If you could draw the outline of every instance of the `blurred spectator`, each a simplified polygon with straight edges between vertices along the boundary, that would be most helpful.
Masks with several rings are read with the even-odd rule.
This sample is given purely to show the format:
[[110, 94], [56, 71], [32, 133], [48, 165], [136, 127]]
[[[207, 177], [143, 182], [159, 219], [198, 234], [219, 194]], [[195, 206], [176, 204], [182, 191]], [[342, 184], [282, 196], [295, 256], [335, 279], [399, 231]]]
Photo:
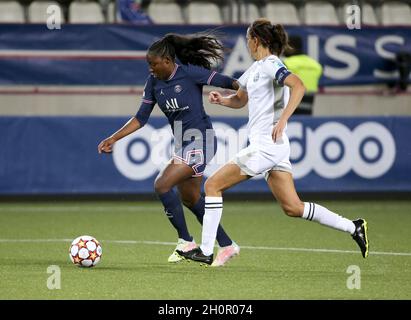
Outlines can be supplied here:
[[318, 90], [318, 86], [319, 80], [322, 74], [322, 66], [315, 60], [309, 56], [303, 53], [302, 46], [302, 39], [297, 36], [290, 36], [289, 40], [292, 50], [285, 52], [285, 56], [284, 63], [291, 72], [299, 76], [303, 82], [306, 88], [306, 92], [299, 106], [293, 114], [312, 114], [315, 94]]
[[117, 7], [118, 14], [121, 18], [121, 21], [133, 23], [138, 24], [151, 24], [153, 23], [151, 19], [148, 15], [145, 10], [150, 4], [151, 0], [117, 0], [117, 4], [118, 8]]

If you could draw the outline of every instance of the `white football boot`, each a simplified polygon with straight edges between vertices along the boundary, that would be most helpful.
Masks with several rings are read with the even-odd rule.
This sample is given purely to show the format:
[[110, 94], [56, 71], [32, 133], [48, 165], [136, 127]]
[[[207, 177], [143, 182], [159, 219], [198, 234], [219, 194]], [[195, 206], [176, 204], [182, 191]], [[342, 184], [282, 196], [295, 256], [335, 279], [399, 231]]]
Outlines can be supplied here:
[[239, 255], [240, 251], [240, 247], [234, 242], [232, 242], [232, 244], [228, 246], [222, 247], [219, 248], [217, 255], [215, 259], [211, 265], [213, 267], [220, 267], [225, 265], [229, 260], [238, 255]]
[[175, 251], [178, 250], [185, 252], [189, 251], [197, 247], [197, 245], [194, 240], [194, 238], [191, 242], [180, 238], [179, 237], [177, 245], [175, 249], [171, 255], [169, 256], [168, 261], [170, 263], [174, 263], [180, 261], [184, 259]]

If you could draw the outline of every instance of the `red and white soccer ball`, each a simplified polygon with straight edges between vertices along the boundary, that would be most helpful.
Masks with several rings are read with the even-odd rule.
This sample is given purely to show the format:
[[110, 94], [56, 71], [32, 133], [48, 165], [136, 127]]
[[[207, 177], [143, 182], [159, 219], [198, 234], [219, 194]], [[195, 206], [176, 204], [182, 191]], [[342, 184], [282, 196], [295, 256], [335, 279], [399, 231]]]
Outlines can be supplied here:
[[96, 265], [100, 262], [102, 254], [102, 248], [99, 242], [94, 237], [85, 235], [74, 239], [70, 247], [69, 255], [72, 262], [76, 265], [83, 267], [92, 267]]

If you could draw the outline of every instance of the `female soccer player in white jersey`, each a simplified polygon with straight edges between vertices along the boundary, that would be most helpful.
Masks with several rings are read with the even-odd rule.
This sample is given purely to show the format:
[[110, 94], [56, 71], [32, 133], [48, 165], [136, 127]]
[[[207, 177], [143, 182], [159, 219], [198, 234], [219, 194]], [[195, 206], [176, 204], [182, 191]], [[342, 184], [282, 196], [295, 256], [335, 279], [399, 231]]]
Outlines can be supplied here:
[[196, 261], [216, 266], [221, 265], [217, 259], [213, 263], [213, 250], [217, 227], [220, 221], [223, 209], [223, 203], [222, 192], [239, 183], [259, 174], [264, 174], [269, 187], [285, 213], [291, 217], [298, 217], [349, 233], [358, 244], [364, 258], [368, 256], [367, 223], [362, 219], [351, 221], [315, 203], [301, 201], [295, 189], [292, 176], [292, 168], [289, 160], [290, 150], [289, 140], [286, 133], [287, 121], [299, 104], [305, 91], [302, 81], [295, 75], [290, 73], [279, 58], [278, 58], [288, 46], [288, 37], [282, 25], [272, 25], [268, 19], [258, 19], [251, 24], [247, 31], [247, 43], [250, 53], [255, 61], [251, 66], [239, 79], [240, 88], [235, 94], [224, 97], [219, 92], [211, 92], [209, 98], [210, 102], [232, 108], [241, 108], [248, 103], [249, 111], [248, 132], [249, 146], [242, 150], [230, 161], [208, 178], [205, 184], [205, 213], [203, 221], [202, 238], [201, 246], [187, 252], [177, 252], [184, 257]]

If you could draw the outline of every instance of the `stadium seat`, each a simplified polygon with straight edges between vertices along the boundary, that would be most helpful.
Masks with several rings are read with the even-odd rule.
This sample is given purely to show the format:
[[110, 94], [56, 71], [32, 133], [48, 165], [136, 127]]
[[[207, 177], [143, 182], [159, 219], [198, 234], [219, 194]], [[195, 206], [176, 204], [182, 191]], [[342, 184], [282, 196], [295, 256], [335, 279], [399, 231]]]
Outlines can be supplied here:
[[64, 23], [64, 17], [62, 9], [58, 3], [53, 1], [35, 1], [30, 4], [30, 5], [28, 9], [28, 21], [31, 23], [46, 23], [49, 16], [47, 12], [47, 8], [52, 5], [56, 6], [60, 8], [61, 16], [61, 23]]
[[[247, 3], [249, 4], [242, 4], [241, 7], [241, 20], [238, 22], [246, 23], [248, 24], [260, 17], [260, 14], [256, 5], [252, 3]], [[234, 18], [237, 18], [238, 14], [238, 12], [236, 12], [234, 16]]]
[[336, 11], [333, 5], [329, 3], [322, 1], [314, 1], [312, 2], [308, 2], [305, 6], [305, 13], [304, 15], [305, 19], [304, 23], [310, 25], [339, 25], [340, 21], [337, 16]]
[[114, 2], [110, 2], [108, 5], [107, 12], [107, 19], [108, 23], [115, 23], [117, 21], [116, 16], [116, 6]]
[[22, 6], [16, 1], [6, 1], [4, 2], [0, 2], [0, 22], [5, 23], [23, 23], [25, 22], [24, 13]]
[[292, 25], [292, 24], [296, 25], [300, 24], [300, 20], [298, 17], [297, 9], [293, 4], [285, 2], [276, 2], [272, 3], [268, 3], [266, 9], [267, 14], [267, 18], [273, 23], [288, 24]]
[[411, 9], [409, 4], [398, 2], [390, 2], [388, 3], [384, 3], [381, 8], [382, 20], [382, 25], [411, 25]]
[[75, 1], [70, 4], [69, 10], [70, 23], [104, 23], [104, 17], [100, 5], [94, 2], [81, 2]]
[[148, 8], [148, 14], [152, 20], [156, 23], [163, 24], [183, 24], [184, 22], [180, 6], [174, 3], [152, 3]]
[[362, 10], [362, 23], [369, 25], [378, 25], [379, 23], [377, 17], [373, 8], [370, 4], [364, 4]]
[[223, 22], [219, 8], [216, 4], [212, 3], [198, 3], [194, 2], [189, 4], [187, 8], [188, 16], [188, 22], [191, 24], [222, 24]]

